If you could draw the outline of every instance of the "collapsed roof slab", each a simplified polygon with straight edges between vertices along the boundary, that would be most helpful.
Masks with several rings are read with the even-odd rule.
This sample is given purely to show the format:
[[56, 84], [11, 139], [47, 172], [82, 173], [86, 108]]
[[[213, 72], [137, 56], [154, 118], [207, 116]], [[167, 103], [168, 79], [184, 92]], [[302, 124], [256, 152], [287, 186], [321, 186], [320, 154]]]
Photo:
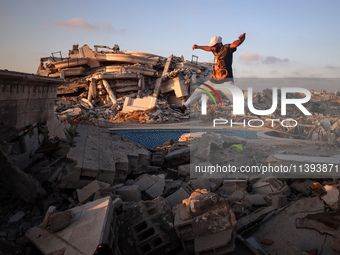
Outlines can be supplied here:
[[146, 57], [149, 58], [151, 57], [156, 58], [165, 59], [164, 57], [154, 54], [142, 52], [130, 51], [125, 51], [124, 53], [131, 55], [138, 56]]
[[99, 243], [105, 243], [112, 247], [115, 230], [111, 231], [111, 228], [114, 227], [116, 220], [112, 201], [110, 197], [106, 197], [86, 204], [82, 206], [76, 207], [71, 209], [73, 217], [69, 226], [61, 230], [54, 233], [45, 228], [38, 226], [31, 229], [26, 233], [27, 238], [44, 254], [85, 254], [93, 255]]
[[135, 66], [131, 65], [133, 66], [107, 66], [106, 68], [106, 72], [114, 72], [118, 73], [127, 72], [132, 72], [139, 73], [143, 75], [150, 76], [156, 76], [157, 72], [156, 70], [140, 66]]
[[71, 68], [68, 68], [64, 69], [60, 72], [55, 73], [47, 75], [50, 77], [59, 77], [63, 79], [65, 78], [63, 77], [75, 76], [79, 76], [84, 74], [84, 70], [86, 70], [82, 67], [75, 67]]
[[140, 56], [136, 56], [127, 54], [121, 54], [105, 53], [96, 53], [96, 59], [100, 62], [111, 62], [130, 63], [140, 64], [155, 65], [159, 60], [159, 58], [149, 58]]
[[60, 70], [65, 68], [74, 67], [82, 65], [87, 65], [89, 62], [89, 58], [70, 58], [60, 61], [52, 62], [56, 69], [57, 68], [60, 72]]
[[111, 79], [139, 79], [138, 74], [134, 73], [122, 73], [124, 74], [116, 73], [102, 73], [100, 74], [96, 74], [87, 79], [87, 80], [91, 80], [93, 78], [98, 80], [102, 79], [106, 79], [110, 80]]

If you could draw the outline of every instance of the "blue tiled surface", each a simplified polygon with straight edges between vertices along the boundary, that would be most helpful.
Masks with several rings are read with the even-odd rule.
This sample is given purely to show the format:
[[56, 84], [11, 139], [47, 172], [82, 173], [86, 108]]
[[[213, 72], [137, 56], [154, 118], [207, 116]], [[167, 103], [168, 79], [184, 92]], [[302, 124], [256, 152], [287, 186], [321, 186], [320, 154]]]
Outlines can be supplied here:
[[[190, 133], [190, 130], [191, 129], [160, 129], [138, 130], [133, 130], [112, 130], [111, 132], [115, 133], [118, 135], [123, 136], [134, 142], [142, 145], [147, 148], [154, 148], [161, 145], [167, 141], [173, 138], [176, 143], [183, 133]], [[241, 137], [245, 139], [257, 139], [261, 138], [256, 135], [257, 131], [249, 130], [228, 130], [206, 129], [196, 129], [191, 131], [194, 132], [209, 131], [222, 134], [226, 136], [236, 136]]]

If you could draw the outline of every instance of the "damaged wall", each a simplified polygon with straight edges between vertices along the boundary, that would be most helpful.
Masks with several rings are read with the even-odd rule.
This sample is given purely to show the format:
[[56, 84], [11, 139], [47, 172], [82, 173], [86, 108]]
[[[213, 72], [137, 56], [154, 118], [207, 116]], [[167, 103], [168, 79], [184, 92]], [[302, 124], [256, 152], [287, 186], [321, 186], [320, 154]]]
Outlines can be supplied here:
[[54, 107], [57, 94], [57, 88], [65, 81], [58, 79], [28, 74], [0, 70], [0, 106], [1, 110], [0, 115], [0, 140], [5, 140], [13, 138], [17, 135], [17, 133], [25, 129], [25, 127], [35, 123], [45, 122], [54, 116]]

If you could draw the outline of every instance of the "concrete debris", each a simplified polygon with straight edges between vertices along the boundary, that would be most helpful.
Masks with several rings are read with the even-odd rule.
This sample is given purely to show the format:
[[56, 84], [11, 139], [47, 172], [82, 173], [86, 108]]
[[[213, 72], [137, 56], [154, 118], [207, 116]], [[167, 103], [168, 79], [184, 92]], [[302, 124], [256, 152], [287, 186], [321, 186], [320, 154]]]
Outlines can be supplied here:
[[[216, 250], [225, 250], [226, 252], [230, 252], [234, 250], [234, 242], [236, 238], [235, 228], [236, 222], [234, 214], [221, 196], [204, 190], [196, 190], [186, 202], [173, 208], [175, 218], [174, 223], [174, 227], [179, 238], [181, 239], [183, 247], [187, 252], [194, 252], [197, 254], [202, 254], [205, 252], [209, 252], [214, 255]], [[210, 241], [215, 239], [218, 239], [213, 242]], [[202, 242], [204, 244], [210, 244], [202, 246]]]
[[[38, 250], [44, 254], [93, 254], [100, 243], [105, 243], [111, 245], [115, 243], [117, 236], [117, 219], [114, 210], [112, 201], [110, 197], [97, 200], [78, 207], [73, 208], [69, 211], [75, 216], [71, 220], [70, 224], [63, 229], [53, 233], [47, 229], [40, 226], [37, 226], [29, 230], [26, 234], [27, 238], [36, 246]], [[84, 235], [84, 229], [91, 230]], [[112, 231], [110, 229], [112, 225]]]
[[[282, 249], [286, 252], [294, 250], [305, 252], [315, 249], [322, 250], [330, 254], [336, 250], [336, 238], [338, 234], [337, 219], [339, 192], [336, 181], [305, 179], [287, 179], [247, 177], [227, 179], [223, 177], [213, 178], [192, 178], [190, 156], [200, 154], [211, 160], [211, 154], [186, 141], [178, 143], [170, 140], [158, 148], [147, 149], [113, 133], [104, 128], [79, 124], [75, 127], [68, 128], [67, 134], [74, 134], [66, 139], [54, 138], [62, 148], [58, 150], [51, 150], [55, 143], [50, 143], [43, 147], [39, 147], [31, 157], [35, 161], [30, 168], [30, 174], [20, 171], [28, 179], [45, 188], [49, 192], [41, 193], [38, 185], [30, 194], [18, 192], [29, 207], [21, 207], [9, 214], [0, 234], [9, 242], [20, 237], [20, 232], [10, 230], [24, 227], [27, 238], [42, 253], [74, 251], [86, 253], [84, 249], [94, 252], [101, 241], [106, 242], [111, 249], [122, 254], [178, 254], [182, 253], [209, 254], [224, 254], [237, 251], [241, 247], [246, 250], [245, 255], [261, 248], [264, 254], [273, 254]], [[274, 150], [260, 150], [257, 144], [254, 148], [252, 143], [244, 140], [210, 133], [205, 133], [192, 140], [199, 144], [201, 140], [208, 141], [213, 151], [226, 151], [235, 158], [239, 157], [256, 156], [257, 162], [263, 163]], [[91, 241], [85, 238], [82, 230], [77, 228], [89, 220], [85, 219], [92, 219], [97, 222], [88, 222], [94, 230], [89, 237]], [[298, 231], [305, 231], [302, 235], [313, 240], [313, 245], [307, 245], [303, 238], [290, 238], [289, 234]], [[242, 152], [227, 149], [235, 143], [244, 145]], [[319, 235], [325, 234], [330, 235], [325, 242]], [[273, 229], [272, 225], [279, 226], [283, 233]], [[4, 143], [2, 151], [8, 153], [8, 148]], [[37, 130], [41, 133], [43, 125], [39, 124]], [[286, 222], [291, 222], [295, 228], [288, 227]], [[10, 196], [6, 197], [4, 192], [4, 201], [10, 201]], [[290, 242], [291, 246], [287, 247], [286, 242]], [[47, 211], [45, 218], [41, 214]], [[97, 214], [101, 215], [98, 223]], [[106, 228], [115, 229], [110, 232]], [[2, 177], [6, 171], [2, 170]], [[49, 152], [45, 155], [42, 151]], [[32, 186], [26, 185], [26, 189]]]
[[95, 193], [101, 189], [107, 188], [111, 186], [107, 183], [101, 182], [97, 180], [95, 180], [83, 188], [82, 189], [78, 189], [76, 190], [78, 199], [80, 203], [83, 203], [88, 201], [92, 199]]
[[[337, 94], [320, 91], [311, 91], [313, 100], [305, 105], [314, 115], [306, 117], [293, 110], [288, 112], [301, 124], [291, 129], [276, 125], [270, 127], [277, 138], [304, 138], [298, 140], [254, 141], [208, 132], [200, 132], [183, 135], [178, 142], [172, 139], [155, 148], [145, 148], [107, 129], [131, 122], [154, 124], [183, 122], [189, 118], [188, 112], [181, 114], [170, 109], [170, 104], [181, 105], [188, 95], [190, 86], [197, 82], [202, 83], [211, 76], [212, 66], [204, 63], [191, 63], [173, 55], [167, 58], [140, 52], [121, 52], [118, 45], [111, 47], [96, 45], [93, 51], [88, 45], [79, 48], [76, 44], [66, 58], [58, 57], [42, 58], [38, 72], [40, 76], [0, 71], [1, 108], [0, 165], [0, 250], [12, 254], [32, 254], [37, 250], [43, 254], [92, 254], [101, 247], [106, 247], [114, 254], [242, 254], [336, 254], [339, 250], [339, 180], [333, 175], [315, 173], [294, 178], [287, 176], [246, 175], [237, 173], [241, 166], [251, 167], [298, 163], [339, 165], [340, 125]], [[195, 176], [194, 170], [198, 168], [205, 170], [217, 164], [235, 165], [236, 174], [221, 175], [217, 173]], [[230, 106], [227, 98], [222, 98], [224, 109], [209, 105], [207, 117], [200, 117], [202, 121], [225, 115]], [[254, 94], [254, 108], [269, 109], [271, 91]], [[244, 116], [237, 116], [236, 122], [256, 118], [247, 111]], [[194, 104], [190, 110], [193, 117], [201, 110]], [[274, 112], [271, 118], [280, 119]]]
[[71, 221], [73, 217], [73, 215], [71, 211], [65, 211], [63, 212], [59, 212], [51, 214], [49, 222], [50, 224], [50, 228], [52, 232], [56, 232], [61, 230], [65, 228], [71, 224]]
[[139, 185], [133, 185], [129, 186], [124, 186], [120, 188], [115, 190], [115, 193], [121, 196], [122, 200], [125, 201], [133, 201], [137, 202], [141, 200], [141, 192], [139, 189]]
[[18, 211], [17, 213], [12, 216], [9, 220], [9, 224], [14, 224], [18, 222], [25, 217], [25, 213], [21, 211]]
[[[113, 122], [119, 122], [126, 119], [126, 113], [156, 109], [161, 110], [157, 117], [148, 115], [145, 121], [150, 122], [178, 121], [182, 116], [172, 111], [167, 107], [161, 107], [165, 104], [173, 104], [180, 106], [188, 96], [190, 85], [199, 82], [204, 82], [212, 77], [212, 65], [205, 63], [191, 63], [184, 60], [182, 56], [178, 57], [172, 55], [167, 58], [147, 53], [122, 51], [102, 45], [95, 45], [93, 50], [87, 45], [73, 45], [73, 49], [69, 51], [69, 57], [55, 56], [42, 58], [36, 74], [51, 77], [59, 77], [65, 80], [65, 84], [58, 88], [58, 96], [63, 96], [67, 99], [73, 101], [72, 108], [79, 108], [77, 110], [66, 112], [57, 110], [57, 112], [71, 119], [75, 117], [85, 117], [86, 121], [97, 122], [96, 117], [100, 113], [108, 123]], [[141, 118], [135, 119], [128, 117], [131, 122], [142, 122]], [[101, 114], [108, 111], [109, 110], [111, 114]], [[82, 107], [82, 113], [78, 110]]]

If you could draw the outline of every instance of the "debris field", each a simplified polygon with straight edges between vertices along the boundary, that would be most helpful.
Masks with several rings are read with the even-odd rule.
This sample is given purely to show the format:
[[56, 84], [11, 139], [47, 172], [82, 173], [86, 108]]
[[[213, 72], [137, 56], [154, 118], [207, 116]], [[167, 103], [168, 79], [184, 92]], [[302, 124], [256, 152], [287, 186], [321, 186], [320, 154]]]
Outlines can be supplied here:
[[[94, 254], [102, 246], [112, 254], [194, 254], [198, 255], [217, 254], [340, 254], [339, 201], [339, 179], [335, 172], [325, 176], [309, 173], [295, 177], [270, 174], [204, 175], [194, 178], [192, 172], [195, 164], [231, 164], [235, 167], [292, 164], [327, 164], [340, 165], [340, 124], [338, 92], [312, 91], [312, 99], [305, 106], [313, 115], [303, 117], [299, 111], [291, 110], [288, 117], [297, 119], [300, 124], [293, 128], [265, 125], [261, 127], [273, 138], [251, 140], [209, 132], [184, 134], [178, 141], [170, 140], [155, 148], [146, 148], [115, 133], [113, 127], [132, 127], [137, 123], [152, 127], [159, 127], [166, 124], [176, 128], [178, 124], [196, 120], [206, 123], [231, 111], [232, 107], [227, 98], [223, 98], [223, 107], [208, 105], [207, 116], [201, 116], [199, 102], [183, 115], [171, 110], [170, 105], [181, 105], [188, 97], [194, 86], [210, 79], [212, 72], [211, 64], [189, 61], [172, 55], [167, 58], [146, 53], [120, 51], [119, 47], [95, 46], [94, 51], [88, 46], [74, 45], [67, 58], [55, 57], [42, 58], [37, 75], [0, 71], [1, 136], [0, 151], [0, 254]], [[271, 91], [267, 89], [252, 96], [256, 109], [268, 109], [271, 105]], [[266, 117], [255, 116], [248, 111], [244, 115], [235, 117], [237, 122], [280, 118], [276, 112]]]

